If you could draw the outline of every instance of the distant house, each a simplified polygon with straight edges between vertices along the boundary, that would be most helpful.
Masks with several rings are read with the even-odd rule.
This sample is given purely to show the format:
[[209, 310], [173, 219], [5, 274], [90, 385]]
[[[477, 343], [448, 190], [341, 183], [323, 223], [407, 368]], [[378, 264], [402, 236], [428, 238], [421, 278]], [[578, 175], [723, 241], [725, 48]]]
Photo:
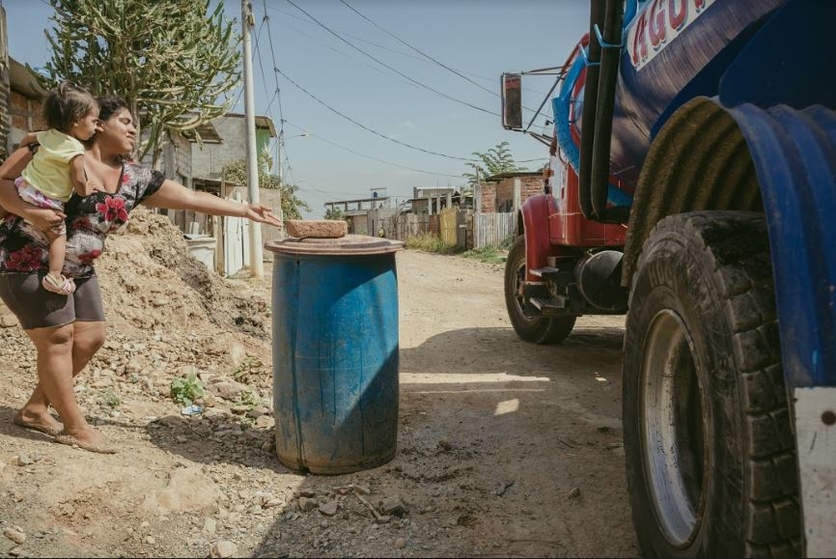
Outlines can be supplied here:
[[[203, 143], [202, 148], [193, 137], [191, 144], [191, 155], [193, 175], [195, 179], [207, 184], [213, 181], [220, 181], [225, 166], [234, 161], [246, 158], [247, 153], [246, 144], [246, 120], [245, 115], [237, 113], [227, 113], [227, 114], [197, 128]], [[256, 150], [259, 155], [270, 148], [271, 139], [276, 138], [277, 134], [273, 121], [268, 116], [255, 116], [256, 134]]]
[[481, 213], [499, 213], [512, 212], [531, 196], [542, 193], [544, 189], [543, 176], [541, 171], [534, 172], [510, 172], [493, 175], [486, 178], [480, 186], [480, 195], [479, 200]]
[[411, 205], [410, 213], [419, 214], [425, 214], [434, 215], [439, 213], [442, 209], [456, 205], [463, 209], [472, 205], [472, 194], [462, 192], [453, 187], [413, 187], [413, 196], [409, 201]]
[[[202, 124], [193, 131], [171, 134], [171, 141], [164, 144], [159, 165], [164, 173], [192, 189], [206, 191], [221, 197], [245, 201], [250, 197], [247, 185], [229, 183], [224, 176], [224, 169], [229, 163], [246, 158], [246, 115], [230, 113]], [[160, 210], [187, 235], [189, 244], [202, 247], [213, 241], [217, 242], [211, 259], [207, 257], [207, 265], [212, 266], [222, 275], [231, 275], [250, 263], [248, 221], [240, 218], [215, 217], [186, 210], [171, 211]], [[270, 140], [276, 137], [276, 131], [271, 118], [263, 116], [256, 116], [256, 142], [258, 151], [268, 148]], [[261, 189], [259, 198], [261, 203], [280, 211], [280, 191]], [[283, 234], [280, 230], [270, 227], [262, 227], [262, 241], [267, 242], [282, 238]], [[198, 143], [197, 134], [201, 137]]]
[[340, 210], [348, 224], [348, 230], [349, 234], [370, 235], [376, 235], [381, 226], [382, 221], [396, 215], [396, 209], [391, 206], [389, 196], [377, 196], [366, 198], [327, 202], [325, 204], [326, 212], [330, 210]]

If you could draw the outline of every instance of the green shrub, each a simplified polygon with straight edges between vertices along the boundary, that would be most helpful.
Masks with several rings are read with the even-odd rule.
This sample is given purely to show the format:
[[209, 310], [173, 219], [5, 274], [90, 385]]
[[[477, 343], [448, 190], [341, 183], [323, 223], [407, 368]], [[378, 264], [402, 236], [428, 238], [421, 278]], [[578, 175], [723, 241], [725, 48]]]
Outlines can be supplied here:
[[121, 401], [117, 395], [111, 390], [105, 390], [100, 396], [99, 401], [104, 405], [114, 408], [118, 407], [121, 403]]
[[507, 249], [505, 249], [500, 246], [488, 246], [472, 249], [467, 251], [462, 254], [463, 257], [476, 259], [488, 263], [504, 263], [507, 257]]
[[194, 373], [185, 378], [181, 377], [173, 380], [171, 386], [171, 396], [177, 402], [185, 406], [190, 406], [196, 400], [203, 397], [205, 394], [203, 383], [198, 379]]
[[406, 248], [438, 253], [443, 254], [453, 254], [459, 252], [458, 247], [441, 242], [440, 237], [427, 233], [422, 233], [418, 235], [407, 237], [405, 241]]

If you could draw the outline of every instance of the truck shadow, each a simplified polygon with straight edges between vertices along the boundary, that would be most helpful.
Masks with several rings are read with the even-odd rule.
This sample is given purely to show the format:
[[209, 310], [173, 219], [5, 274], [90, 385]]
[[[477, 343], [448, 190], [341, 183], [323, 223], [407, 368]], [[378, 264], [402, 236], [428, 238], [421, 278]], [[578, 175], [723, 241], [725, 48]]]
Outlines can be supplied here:
[[[255, 429], [241, 415], [221, 418], [169, 416], [161, 418], [147, 428], [153, 444], [195, 462], [239, 464], [267, 479], [258, 492], [242, 487], [223, 487], [224, 492], [249, 492], [251, 499], [243, 505], [272, 520], [252, 555], [270, 557], [297, 556], [413, 555], [508, 556], [636, 556], [626, 497], [620, 441], [620, 358], [624, 332], [618, 328], [580, 328], [560, 346], [538, 346], [520, 341], [509, 328], [467, 328], [434, 335], [415, 347], [400, 347], [397, 449], [394, 459], [376, 467], [339, 475], [309, 475], [286, 468], [277, 460], [274, 428]], [[595, 523], [600, 537], [594, 537], [588, 518], [607, 519]], [[350, 425], [357, 410], [346, 410], [345, 424]]]

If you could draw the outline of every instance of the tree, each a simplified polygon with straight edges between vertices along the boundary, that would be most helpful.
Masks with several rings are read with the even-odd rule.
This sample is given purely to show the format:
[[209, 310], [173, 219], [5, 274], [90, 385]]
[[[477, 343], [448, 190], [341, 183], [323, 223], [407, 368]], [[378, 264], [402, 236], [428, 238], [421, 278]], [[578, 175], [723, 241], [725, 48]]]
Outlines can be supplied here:
[[127, 101], [134, 116], [138, 118], [137, 131], [147, 129], [147, 137], [136, 147], [135, 157], [140, 160], [152, 149], [154, 164], [160, 152], [161, 140], [173, 131], [188, 131], [227, 112], [232, 103], [232, 98], [221, 99], [240, 83], [238, 36], [232, 33], [233, 23], [223, 17], [223, 0], [209, 14], [209, 1], [175, 0], [49, 0], [56, 13], [50, 18], [57, 26], [44, 32], [52, 50], [52, 56], [45, 66], [46, 76], [38, 76], [47, 89], [64, 79], [90, 87], [98, 95], [117, 94]]
[[[259, 156], [258, 167], [259, 187], [263, 189], [276, 189], [281, 190], [281, 206], [284, 219], [302, 219], [301, 211], [311, 211], [310, 206], [297, 196], [298, 186], [280, 181], [278, 176], [271, 174], [266, 170], [270, 168], [270, 156], [265, 150]], [[227, 181], [243, 185], [248, 184], [246, 159], [242, 158], [231, 162], [225, 168], [225, 177]]]
[[343, 212], [338, 208], [332, 206], [327, 209], [324, 215], [324, 219], [329, 220], [345, 220], [346, 218]]
[[517, 165], [514, 161], [506, 140], [484, 153], [476, 152], [471, 153], [476, 156], [481, 160], [482, 164], [472, 163], [466, 164], [474, 169], [474, 173], [464, 173], [462, 176], [468, 179], [468, 184], [472, 186], [476, 183], [476, 173], [477, 169], [480, 180], [484, 180], [486, 177], [505, 172], [516, 172], [525, 171], [526, 169]]

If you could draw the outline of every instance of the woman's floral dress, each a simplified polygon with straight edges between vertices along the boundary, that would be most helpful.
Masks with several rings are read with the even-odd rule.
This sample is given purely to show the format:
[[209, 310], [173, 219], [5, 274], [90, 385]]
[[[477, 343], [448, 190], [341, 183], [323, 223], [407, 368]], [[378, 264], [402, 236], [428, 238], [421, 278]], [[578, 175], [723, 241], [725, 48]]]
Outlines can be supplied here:
[[[140, 203], [157, 191], [166, 178], [160, 173], [140, 164], [125, 162], [123, 166], [119, 187], [115, 193], [98, 192], [83, 198], [74, 194], [65, 206], [67, 230], [67, 248], [63, 274], [69, 277], [86, 277], [95, 274], [93, 263], [104, 252], [106, 235], [128, 222], [130, 212]], [[42, 233], [18, 216], [9, 213], [0, 223], [0, 273], [21, 273], [48, 272], [48, 240]]]

